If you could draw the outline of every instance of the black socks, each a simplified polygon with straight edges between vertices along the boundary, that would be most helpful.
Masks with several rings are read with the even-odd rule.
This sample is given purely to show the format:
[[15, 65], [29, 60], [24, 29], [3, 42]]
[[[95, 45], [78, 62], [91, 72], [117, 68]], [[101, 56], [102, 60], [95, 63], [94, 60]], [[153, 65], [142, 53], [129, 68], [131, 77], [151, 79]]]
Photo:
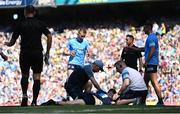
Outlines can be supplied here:
[[33, 101], [35, 104], [39, 93], [40, 87], [40, 80], [34, 80], [33, 91]]
[[21, 81], [21, 86], [23, 94], [23, 96], [27, 96], [28, 82], [28, 78], [30, 78], [26, 76], [22, 76]]

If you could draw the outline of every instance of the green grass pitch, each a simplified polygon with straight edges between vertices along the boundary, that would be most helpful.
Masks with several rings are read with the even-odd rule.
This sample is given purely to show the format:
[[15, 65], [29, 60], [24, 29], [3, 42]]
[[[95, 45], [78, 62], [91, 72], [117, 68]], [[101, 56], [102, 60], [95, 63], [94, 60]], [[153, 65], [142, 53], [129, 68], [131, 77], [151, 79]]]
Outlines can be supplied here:
[[155, 114], [162, 113], [180, 113], [180, 107], [176, 106], [177, 107], [169, 106], [163, 106], [159, 107], [155, 106], [119, 106], [115, 105], [97, 106], [92, 106], [88, 105], [84, 106], [80, 105], [67, 105], [63, 106], [44, 106], [30, 107], [32, 106], [26, 107], [17, 107], [19, 106], [11, 107], [0, 107], [0, 113], [157, 113]]

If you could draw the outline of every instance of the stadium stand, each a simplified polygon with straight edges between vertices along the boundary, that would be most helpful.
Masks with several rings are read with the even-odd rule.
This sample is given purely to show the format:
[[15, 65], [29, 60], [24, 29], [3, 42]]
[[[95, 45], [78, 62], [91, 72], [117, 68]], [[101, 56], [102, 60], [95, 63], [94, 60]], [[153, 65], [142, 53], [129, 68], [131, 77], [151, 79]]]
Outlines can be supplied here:
[[[38, 100], [38, 105], [50, 99], [62, 100], [62, 96], [66, 98], [66, 93], [64, 88], [64, 84], [66, 80], [67, 57], [62, 55], [63, 49], [66, 45], [67, 39], [73, 38], [77, 33], [79, 27], [85, 27], [87, 30], [87, 39], [91, 42], [90, 56], [86, 58], [86, 62], [89, 62], [96, 58], [101, 58], [105, 64], [105, 72], [100, 72], [96, 78], [104, 91], [112, 88], [118, 89], [121, 85], [122, 80], [119, 77], [115, 72], [115, 70], [112, 66], [115, 61], [119, 60], [121, 52], [125, 43], [125, 37], [127, 34], [131, 34], [135, 36], [136, 43], [135, 44], [140, 47], [144, 46], [146, 35], [143, 34], [142, 29], [143, 24], [148, 20], [152, 22], [157, 22], [158, 26], [158, 32], [160, 35], [159, 39], [160, 49], [160, 66], [158, 72], [159, 80], [164, 98], [165, 105], [176, 105], [180, 106], [180, 40], [180, 25], [178, 22], [178, 18], [177, 13], [180, 9], [179, 2], [167, 2], [163, 3], [161, 2], [149, 4], [143, 2], [144, 3], [133, 3], [89, 5], [77, 6], [61, 6], [57, 8], [39, 8], [38, 18], [39, 18], [47, 22], [53, 35], [53, 43], [50, 58], [50, 65], [44, 67], [42, 75], [42, 85]], [[8, 48], [3, 45], [3, 42], [7, 41], [11, 36], [11, 32], [12, 26], [19, 20], [13, 20], [11, 16], [15, 13], [19, 14], [19, 18], [22, 19], [22, 8], [14, 8], [12, 9], [0, 9], [2, 19], [0, 21], [0, 47], [4, 53], [8, 56], [8, 60], [4, 61], [0, 57], [0, 106], [14, 106], [20, 104], [21, 96], [20, 81], [21, 75], [18, 62], [19, 44], [18, 46], [19, 40], [14, 47]], [[152, 88], [148, 96], [147, 103], [149, 105], [156, 105], [157, 99]], [[161, 23], [165, 23], [166, 27], [165, 34], [161, 27]], [[29, 89], [28, 93], [30, 96], [29, 105], [32, 97], [32, 91]], [[32, 88], [32, 77], [29, 80], [29, 87]], [[55, 12], [50, 14], [49, 12]], [[43, 39], [45, 45], [45, 39]]]

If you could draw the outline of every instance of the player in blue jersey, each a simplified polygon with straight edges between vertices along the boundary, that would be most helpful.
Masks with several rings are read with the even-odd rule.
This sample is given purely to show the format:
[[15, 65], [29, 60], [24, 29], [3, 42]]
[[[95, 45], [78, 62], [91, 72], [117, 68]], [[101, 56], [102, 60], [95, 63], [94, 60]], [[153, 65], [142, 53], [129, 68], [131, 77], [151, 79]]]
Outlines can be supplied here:
[[163, 104], [163, 100], [160, 87], [157, 80], [158, 77], [157, 72], [157, 68], [159, 64], [159, 48], [158, 39], [155, 33], [152, 33], [152, 25], [150, 24], [148, 24], [144, 26], [144, 30], [145, 34], [149, 35], [148, 36], [146, 40], [145, 47], [145, 65], [144, 63], [145, 70], [144, 79], [147, 87], [150, 80], [152, 84], [158, 97], [158, 103], [156, 104]]
[[84, 66], [84, 61], [87, 51], [89, 47], [89, 42], [85, 39], [84, 39], [86, 35], [86, 30], [84, 29], [80, 29], [78, 33], [78, 34], [77, 38], [70, 39], [67, 44], [67, 46], [64, 51], [64, 55], [69, 56], [68, 65], [68, 70], [67, 74], [68, 76], [72, 73], [75, 68], [79, 68]]
[[[74, 69], [78, 68], [82, 68], [84, 65], [84, 60], [89, 47], [89, 43], [85, 38], [86, 34], [86, 30], [85, 29], [81, 29], [78, 31], [78, 35], [77, 38], [70, 39], [67, 44], [67, 46], [64, 50], [64, 55], [69, 56], [67, 71], [67, 77], [69, 77], [74, 70]], [[85, 86], [89, 87], [91, 86], [92, 88], [92, 83], [88, 82]], [[92, 89], [87, 88], [88, 92], [89, 91]], [[70, 98], [69, 95], [67, 96], [68, 100]]]

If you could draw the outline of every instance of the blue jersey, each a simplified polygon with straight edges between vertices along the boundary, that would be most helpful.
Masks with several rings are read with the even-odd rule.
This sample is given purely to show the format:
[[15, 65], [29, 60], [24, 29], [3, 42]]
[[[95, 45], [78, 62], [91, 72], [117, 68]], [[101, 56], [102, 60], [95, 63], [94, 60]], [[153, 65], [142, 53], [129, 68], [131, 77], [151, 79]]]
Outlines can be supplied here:
[[145, 62], [148, 58], [148, 56], [150, 52], [151, 47], [155, 47], [155, 52], [153, 54], [151, 59], [148, 64], [153, 65], [158, 65], [159, 63], [159, 47], [158, 40], [157, 36], [153, 33], [152, 33], [148, 35], [145, 45]]
[[84, 68], [83, 68], [85, 71], [88, 77], [90, 78], [94, 76], [94, 73], [92, 69], [93, 69], [91, 64], [84, 65]]
[[68, 43], [67, 46], [67, 47], [69, 50], [70, 51], [75, 51], [75, 56], [74, 57], [72, 56], [69, 57], [69, 64], [77, 65], [84, 66], [84, 60], [88, 47], [89, 49], [89, 44], [87, 40], [84, 39], [83, 42], [79, 43], [81, 42], [78, 42], [76, 38], [71, 39]]
[[102, 104], [105, 105], [110, 105], [112, 101], [112, 100], [107, 94], [107, 93], [102, 90], [99, 90], [95, 93], [93, 94], [104, 103]]

